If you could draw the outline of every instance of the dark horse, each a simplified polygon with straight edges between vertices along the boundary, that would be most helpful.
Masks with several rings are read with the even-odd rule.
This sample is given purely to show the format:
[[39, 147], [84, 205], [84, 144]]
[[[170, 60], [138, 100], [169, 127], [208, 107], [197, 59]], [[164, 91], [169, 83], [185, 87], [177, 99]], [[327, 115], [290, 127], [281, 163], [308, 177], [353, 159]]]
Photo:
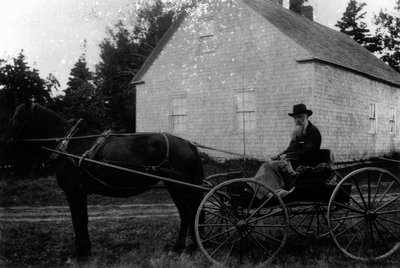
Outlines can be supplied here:
[[[39, 148], [43, 147], [60, 148], [60, 141], [51, 140], [50, 138], [66, 137], [69, 132], [69, 136], [75, 137], [90, 136], [84, 139], [71, 139], [64, 143], [65, 151], [71, 154], [89, 158], [106, 163], [170, 178], [192, 184], [201, 185], [204, 177], [202, 164], [196, 147], [187, 141], [169, 134], [157, 133], [140, 133], [129, 135], [107, 135], [100, 138], [91, 136], [96, 133], [84, 123], [75, 124], [64, 119], [54, 112], [37, 104], [21, 104], [16, 110], [9, 127], [2, 140], [12, 140], [16, 143], [23, 143], [26, 150], [22, 153], [32, 152], [42, 161], [51, 159], [51, 164], [54, 168], [59, 187], [64, 191], [70, 208], [75, 236], [75, 250], [72, 257], [79, 259], [88, 255], [91, 248], [88, 229], [87, 194], [97, 194], [115, 197], [126, 197], [140, 194], [159, 182], [159, 180], [143, 175], [138, 175], [118, 170], [100, 165], [92, 164], [59, 154], [55, 155], [48, 151]], [[200, 190], [170, 182], [164, 182], [179, 212], [181, 220], [179, 234], [173, 250], [178, 251], [184, 249], [188, 230], [194, 242], [194, 220], [197, 209], [202, 199], [203, 194]], [[34, 140], [48, 138], [50, 140]], [[195, 243], [190, 246], [195, 248]]]

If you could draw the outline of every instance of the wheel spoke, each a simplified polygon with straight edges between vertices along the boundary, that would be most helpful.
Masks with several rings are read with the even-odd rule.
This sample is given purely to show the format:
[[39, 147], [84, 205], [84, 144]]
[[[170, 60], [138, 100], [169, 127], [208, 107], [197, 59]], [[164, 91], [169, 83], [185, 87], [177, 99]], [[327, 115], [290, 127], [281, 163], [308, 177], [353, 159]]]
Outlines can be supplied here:
[[245, 220], [249, 223], [247, 224], [251, 224], [257, 221], [273, 216], [283, 211], [281, 210], [283, 209], [279, 209], [275, 210], [275, 211], [265, 215], [259, 217], [251, 220], [250, 221], [251, 217], [250, 217]]
[[283, 242], [282, 241], [269, 235], [265, 234], [253, 229], [252, 231], [260, 235], [268, 238], [275, 241], [275, 242], [279, 243]]
[[199, 227], [209, 227], [213, 226], [218, 227], [233, 227], [237, 225], [235, 224], [224, 224], [220, 223], [222, 224], [198, 224]]
[[386, 203], [375, 209], [375, 212], [380, 210], [384, 208], [394, 202], [400, 199], [400, 196], [399, 196], [394, 199]]
[[337, 235], [338, 237], [346, 233], [350, 230], [352, 229], [363, 222], [365, 220], [363, 219], [362, 219], [358, 221], [352, 225], [348, 228], [344, 230], [338, 234]]
[[224, 264], [225, 266], [229, 258], [230, 257], [234, 247], [238, 239], [239, 235], [238, 232], [233, 243], [232, 244], [232, 245], [224, 262]]
[[392, 181], [388, 187], [382, 195], [379, 200], [376, 204], [375, 206], [377, 207], [381, 202], [386, 195], [387, 193], [393, 185], [395, 182], [396, 181]]
[[[204, 237], [208, 237], [213, 230], [214, 228], [214, 226], [212, 226], [207, 232]], [[219, 223], [218, 224], [221, 222], [223, 222], [223, 218], [222, 220], [220, 217], [218, 217], [215, 223]], [[213, 218], [217, 217], [215, 216], [215, 214]]]
[[235, 231], [234, 233], [236, 233], [236, 228], [232, 228], [228, 229], [218, 234], [214, 235], [213, 236], [206, 239], [203, 239], [202, 242], [207, 242], [211, 240], [226, 234], [230, 232]]
[[229, 215], [230, 213], [232, 217], [236, 219], [236, 215], [234, 215], [229, 207], [228, 207], [220, 200], [216, 198], [214, 198], [221, 206], [222, 207], [226, 210], [225, 211], [229, 213]]
[[393, 220], [381, 217], [378, 217], [378, 219], [391, 223], [396, 224], [394, 225], [399, 225], [400, 227], [400, 222], [397, 222]]
[[361, 198], [363, 205], [364, 203], [364, 208], [361, 207], [361, 204], [360, 207], [365, 210], [365, 208], [368, 208], [368, 206], [365, 200], [362, 192], [358, 183], [357, 179], [353, 178], [353, 181], [356, 186], [358, 192]]
[[385, 228], [385, 231], [391, 235], [396, 241], [400, 242], [399, 238], [390, 231], [384, 224], [379, 221], [376, 221], [376, 223], [378, 223], [384, 230]]
[[269, 256], [273, 256], [272, 255], [261, 243], [261, 242], [257, 241], [259, 240], [251, 234], [250, 235], [255, 241], [259, 246], [259, 247], [263, 249], [264, 253], [265, 251]]
[[311, 216], [311, 220], [309, 222], [306, 233], [308, 234], [314, 219], [314, 213], [312, 213]]
[[309, 214], [305, 214], [307, 215], [304, 215], [300, 221], [298, 222], [294, 228], [296, 231], [306, 219], [308, 216], [309, 218]]
[[358, 253], [358, 257], [362, 256], [361, 255], [361, 251], [363, 247], [364, 241], [367, 234], [367, 227], [365, 222], [364, 227], [365, 225], [364, 231], [364, 235], [361, 242]]
[[213, 212], [207, 211], [208, 213], [213, 215], [221, 219], [223, 219], [230, 222], [234, 223], [236, 222], [219, 214], [217, 214]]
[[371, 247], [374, 248], [375, 248], [374, 237], [373, 232], [372, 223], [370, 220], [369, 225], [370, 236], [371, 242]]
[[248, 216], [248, 214], [250, 210], [257, 195], [261, 186], [259, 185], [258, 184], [257, 191], [255, 191], [253, 195], [250, 203], [247, 210], [245, 217], [246, 219]]
[[347, 216], [338, 218], [330, 219], [333, 221], [341, 221], [350, 219], [354, 219], [364, 217], [364, 215], [350, 215], [352, 216]]
[[386, 248], [390, 249], [390, 245], [388, 244], [386, 240], [383, 236], [377, 225], [375, 220], [372, 222], [374, 227], [375, 228], [377, 233], [380, 238], [381, 241], [385, 244]]
[[376, 200], [376, 198], [378, 194], [381, 183], [381, 178], [382, 180], [383, 173], [380, 173], [380, 174], [377, 185], [374, 196], [372, 202], [372, 204], [374, 204]]
[[237, 232], [235, 232], [233, 233], [222, 242], [210, 255], [211, 257], [225, 244], [236, 234], [237, 236]]
[[367, 180], [368, 186], [368, 209], [371, 209], [371, 179], [369, 175], [368, 176]]
[[246, 218], [246, 221], [253, 217], [256, 213], [260, 211], [272, 198], [274, 196], [272, 195], [268, 197], [267, 200], [264, 201], [261, 206], [258, 207], [250, 216]]
[[337, 206], [341, 207], [346, 209], [360, 214], [364, 214], [364, 210], [359, 210], [355, 208], [348, 205], [346, 205], [342, 203], [336, 202], [334, 201], [333, 203]]
[[350, 246], [361, 231], [363, 226], [361, 226], [361, 228], [359, 228], [353, 236], [351, 240], [349, 242], [345, 248], [347, 250], [349, 246]]
[[383, 215], [388, 214], [399, 213], [400, 211], [400, 210], [387, 210], [389, 211], [376, 212], [377, 215]]

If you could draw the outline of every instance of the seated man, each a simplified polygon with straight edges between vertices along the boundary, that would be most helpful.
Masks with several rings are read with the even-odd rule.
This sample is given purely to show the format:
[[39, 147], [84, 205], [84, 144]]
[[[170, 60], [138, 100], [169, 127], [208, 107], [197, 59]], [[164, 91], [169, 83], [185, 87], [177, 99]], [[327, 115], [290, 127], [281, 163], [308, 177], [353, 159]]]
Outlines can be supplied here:
[[293, 106], [293, 113], [289, 113], [289, 116], [294, 117], [295, 125], [289, 147], [280, 154], [271, 158], [271, 161], [268, 161], [261, 166], [255, 177], [255, 179], [263, 182], [275, 189], [279, 189], [283, 188], [290, 189], [294, 184], [297, 177], [296, 168], [301, 165], [311, 165], [315, 161], [314, 157], [320, 149], [321, 141], [321, 134], [317, 127], [312, 124], [308, 119], [312, 115], [312, 111], [307, 109], [304, 104], [299, 104]]

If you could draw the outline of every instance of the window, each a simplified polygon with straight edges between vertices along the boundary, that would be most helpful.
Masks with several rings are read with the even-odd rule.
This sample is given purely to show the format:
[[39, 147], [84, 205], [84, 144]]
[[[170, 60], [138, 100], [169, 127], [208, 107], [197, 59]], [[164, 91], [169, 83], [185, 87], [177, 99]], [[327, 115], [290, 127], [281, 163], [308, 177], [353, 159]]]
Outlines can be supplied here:
[[215, 22], [213, 17], [207, 17], [209, 18], [204, 18], [201, 22], [199, 32], [199, 46], [200, 52], [210, 52], [214, 51], [215, 47], [214, 35], [215, 31]]
[[377, 132], [377, 124], [376, 107], [376, 103], [370, 103], [369, 120], [370, 125], [369, 128], [369, 132], [373, 134], [376, 134]]
[[256, 115], [255, 111], [256, 105], [255, 93], [254, 88], [250, 90], [236, 90], [234, 94], [235, 100], [236, 126], [237, 130], [254, 130], [256, 127]]
[[396, 132], [396, 108], [394, 107], [389, 107], [389, 133], [391, 134], [395, 134]]
[[178, 95], [176, 96], [172, 96], [171, 103], [171, 127], [172, 131], [177, 132], [181, 132], [186, 131], [187, 109], [187, 96], [185, 95]]

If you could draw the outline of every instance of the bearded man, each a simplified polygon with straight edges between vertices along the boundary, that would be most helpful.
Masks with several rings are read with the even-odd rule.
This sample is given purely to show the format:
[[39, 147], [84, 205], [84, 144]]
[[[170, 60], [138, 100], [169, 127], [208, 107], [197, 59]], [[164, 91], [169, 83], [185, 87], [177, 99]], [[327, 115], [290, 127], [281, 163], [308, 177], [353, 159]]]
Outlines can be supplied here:
[[[287, 149], [278, 155], [271, 158], [271, 161], [266, 161], [260, 168], [254, 178], [265, 183], [274, 189], [291, 189], [295, 182], [298, 176], [298, 172], [296, 172], [296, 168], [300, 166], [312, 166], [319, 160], [315, 158], [320, 148], [322, 138], [320, 132], [317, 127], [312, 124], [308, 119], [313, 114], [312, 110], [308, 110], [305, 104], [298, 104], [293, 106], [293, 112], [288, 114], [290, 116], [294, 118], [295, 124], [290, 143]], [[283, 194], [286, 195], [288, 191]]]
[[290, 143], [287, 149], [280, 154], [270, 159], [273, 160], [282, 160], [286, 159], [290, 160], [291, 164], [294, 169], [301, 165], [314, 165], [315, 161], [316, 161], [315, 157], [318, 152], [320, 148], [322, 138], [320, 132], [317, 127], [310, 122], [308, 118], [314, 113], [310, 110], [308, 110], [304, 104], [299, 104], [293, 106], [293, 113], [289, 113], [288, 115], [294, 118], [295, 126]]

